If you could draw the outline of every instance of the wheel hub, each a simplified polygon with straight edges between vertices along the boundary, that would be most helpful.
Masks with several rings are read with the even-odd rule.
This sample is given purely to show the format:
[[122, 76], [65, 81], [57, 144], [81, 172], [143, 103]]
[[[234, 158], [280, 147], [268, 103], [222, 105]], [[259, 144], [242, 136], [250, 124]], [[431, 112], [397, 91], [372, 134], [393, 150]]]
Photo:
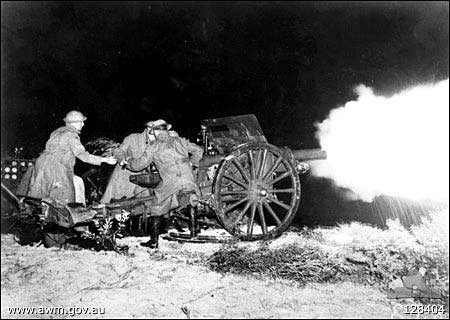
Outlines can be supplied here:
[[266, 185], [259, 181], [256, 181], [250, 185], [249, 191], [249, 195], [252, 200], [255, 201], [259, 202], [262, 199], [267, 197], [268, 196], [268, 192], [267, 187]]
[[268, 193], [266, 189], [262, 188], [258, 190], [260, 198], [261, 197], [266, 197]]

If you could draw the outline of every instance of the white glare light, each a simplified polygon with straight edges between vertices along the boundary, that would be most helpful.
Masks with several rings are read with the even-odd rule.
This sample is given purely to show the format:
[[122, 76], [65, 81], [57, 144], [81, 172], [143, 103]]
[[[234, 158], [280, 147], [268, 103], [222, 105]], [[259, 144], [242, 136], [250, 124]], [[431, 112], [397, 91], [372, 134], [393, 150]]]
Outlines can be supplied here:
[[17, 179], [17, 175], [14, 174], [10, 177], [13, 179]]
[[17, 165], [17, 161], [12, 161], [12, 165], [15, 166]]
[[372, 89], [361, 85], [356, 88], [358, 98], [330, 111], [328, 118], [317, 125], [318, 130], [317, 135], [321, 146], [327, 153], [327, 160], [313, 165], [315, 175], [333, 179], [338, 186], [352, 190], [360, 199], [370, 202], [377, 196], [381, 195], [411, 199], [415, 201], [428, 200], [448, 203], [449, 187], [449, 89], [449, 79], [443, 81], [415, 86], [390, 96], [376, 95]]
[[29, 161], [28, 166], [33, 166], [33, 164], [34, 163], [30, 162]]
[[7, 179], [11, 178], [10, 177], [10, 175], [9, 174], [5, 174], [4, 178]]
[[13, 167], [11, 171], [14, 173], [18, 172], [17, 171], [17, 168], [15, 167]]
[[11, 169], [8, 167], [7, 167], [3, 170], [6, 172], [10, 172]]
[[25, 166], [27, 164], [25, 162], [21, 162], [20, 165], [21, 166]]

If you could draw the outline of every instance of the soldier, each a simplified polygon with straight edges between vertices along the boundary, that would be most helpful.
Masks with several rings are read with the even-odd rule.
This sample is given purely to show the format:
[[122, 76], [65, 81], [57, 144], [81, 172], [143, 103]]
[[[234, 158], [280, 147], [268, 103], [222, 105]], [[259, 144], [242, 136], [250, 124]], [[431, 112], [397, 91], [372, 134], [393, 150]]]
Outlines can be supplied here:
[[30, 183], [28, 195], [33, 197], [42, 198], [49, 198], [60, 204], [65, 204], [75, 202], [74, 167], [77, 158], [84, 162], [95, 165], [99, 165], [104, 162], [113, 165], [118, 161], [113, 157], [102, 157], [90, 154], [85, 149], [80, 140], [79, 135], [87, 118], [79, 111], [69, 111], [64, 119], [65, 125], [52, 132], [44, 150], [36, 161], [34, 171]]
[[[105, 191], [100, 202], [103, 203], [109, 203], [113, 199], [118, 199], [134, 197], [145, 197], [151, 195], [150, 189], [142, 187], [129, 181], [130, 176], [136, 174], [136, 173], [127, 169], [124, 163], [124, 159], [131, 158], [140, 158], [149, 144], [156, 139], [154, 135], [150, 133], [152, 129], [148, 126], [153, 123], [153, 121], [146, 123], [146, 127], [142, 133], [134, 133], [127, 136], [119, 147], [113, 151], [113, 156], [117, 159], [118, 163], [115, 168], [109, 180]], [[168, 131], [171, 136], [179, 136], [175, 131]], [[145, 168], [137, 173], [144, 173], [150, 168]], [[137, 235], [143, 235], [138, 232], [146, 232], [139, 227]], [[132, 219], [140, 222], [140, 217], [133, 217]], [[162, 228], [167, 227], [170, 225], [163, 225]], [[170, 130], [171, 126], [169, 125], [166, 127]], [[147, 221], [143, 222], [147, 225]], [[178, 227], [176, 223], [174, 227]]]
[[140, 245], [152, 248], [158, 248], [159, 228], [162, 217], [168, 214], [171, 209], [179, 208], [180, 204], [178, 197], [180, 191], [187, 193], [192, 193], [192, 197], [190, 201], [195, 202], [195, 198], [198, 200], [200, 193], [195, 180], [191, 164], [197, 167], [203, 154], [203, 149], [195, 144], [184, 138], [178, 136], [174, 136], [169, 133], [170, 126], [163, 119], [147, 123], [150, 129], [150, 134], [154, 137], [154, 141], [148, 145], [142, 156], [138, 158], [125, 159], [130, 169], [136, 171], [142, 170], [153, 162], [158, 170], [162, 179], [162, 183], [154, 190], [156, 198], [156, 204], [150, 208], [150, 228], [151, 240]]

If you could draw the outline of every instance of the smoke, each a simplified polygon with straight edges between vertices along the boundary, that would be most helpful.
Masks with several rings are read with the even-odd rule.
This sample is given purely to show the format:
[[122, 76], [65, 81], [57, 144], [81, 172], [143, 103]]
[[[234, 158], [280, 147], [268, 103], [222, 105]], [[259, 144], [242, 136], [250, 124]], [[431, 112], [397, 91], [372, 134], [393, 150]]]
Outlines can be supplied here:
[[337, 185], [351, 190], [357, 198], [370, 202], [374, 197], [382, 195], [405, 198], [415, 201], [431, 200], [448, 203], [449, 183], [449, 79], [437, 83], [417, 86], [388, 97], [375, 95], [371, 88], [361, 85], [354, 88], [358, 96], [357, 101], [349, 101], [343, 106], [331, 111], [327, 119], [316, 125], [317, 129], [316, 135], [320, 142], [321, 148], [327, 151], [328, 159], [311, 167], [316, 176], [331, 178]]

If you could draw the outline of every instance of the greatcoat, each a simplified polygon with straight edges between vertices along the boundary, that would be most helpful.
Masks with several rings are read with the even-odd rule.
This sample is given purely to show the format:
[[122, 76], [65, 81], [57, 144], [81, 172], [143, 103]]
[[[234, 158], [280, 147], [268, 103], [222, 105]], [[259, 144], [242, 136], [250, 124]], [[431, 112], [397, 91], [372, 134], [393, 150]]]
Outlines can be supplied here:
[[74, 166], [77, 158], [84, 162], [100, 166], [102, 157], [88, 153], [80, 142], [79, 131], [68, 123], [66, 125], [57, 129], [52, 132], [44, 150], [40, 155], [36, 161], [34, 170], [31, 178], [28, 195], [32, 197], [43, 198], [49, 198], [63, 204], [75, 202], [75, 191], [73, 179], [74, 173]]
[[182, 137], [169, 136], [166, 141], [157, 140], [149, 144], [140, 158], [133, 158], [128, 161], [128, 165], [131, 170], [136, 171], [144, 169], [153, 161], [162, 179], [162, 181], [154, 191], [157, 200], [155, 205], [150, 208], [150, 214], [154, 216], [161, 216], [167, 214], [171, 210], [179, 207], [178, 195], [180, 191], [187, 192], [192, 192], [200, 196], [200, 192], [194, 177], [191, 164], [197, 167], [203, 154], [203, 148]]

